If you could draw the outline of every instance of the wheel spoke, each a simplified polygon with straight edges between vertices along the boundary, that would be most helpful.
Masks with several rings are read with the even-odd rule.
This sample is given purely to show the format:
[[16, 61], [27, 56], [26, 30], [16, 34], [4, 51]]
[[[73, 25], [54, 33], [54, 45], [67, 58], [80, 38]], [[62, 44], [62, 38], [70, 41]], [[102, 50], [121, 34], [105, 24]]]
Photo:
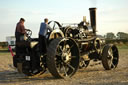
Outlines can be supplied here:
[[55, 55], [60, 56], [62, 55], [62, 52], [56, 52], [58, 53]]
[[65, 64], [74, 71], [75, 71], [75, 68], [71, 65], [67, 63]]
[[60, 72], [62, 72], [61, 65], [60, 63], [59, 65], [57, 65], [58, 72], [62, 73]]
[[109, 59], [109, 60], [113, 58], [109, 55], [108, 55], [107, 59]]
[[70, 56], [70, 58], [76, 58], [76, 56]]
[[118, 60], [118, 58], [117, 57], [113, 57], [113, 60]]
[[63, 69], [65, 74], [63, 75], [68, 76], [67, 71], [66, 73], [66, 68], [63, 64]]
[[109, 49], [108, 54], [108, 59], [111, 59], [112, 61], [113, 57], [112, 49]]
[[71, 49], [75, 46], [73, 45], [71, 45], [70, 48]]
[[114, 56], [109, 52], [108, 55], [110, 57]]
[[108, 51], [109, 56], [111, 56], [112, 55], [112, 51], [111, 47]]
[[84, 67], [88, 66], [87, 65], [85, 61], [83, 63]]
[[71, 52], [69, 47], [68, 49], [67, 47], [67, 50], [66, 50], [68, 54]]
[[59, 46], [57, 50], [57, 54], [55, 55], [60, 56], [61, 56], [63, 51], [62, 46]]
[[59, 46], [59, 48], [61, 51], [62, 53], [63, 51], [63, 50], [62, 46]]
[[113, 63], [111, 64], [114, 69], [115, 67], [115, 65]]

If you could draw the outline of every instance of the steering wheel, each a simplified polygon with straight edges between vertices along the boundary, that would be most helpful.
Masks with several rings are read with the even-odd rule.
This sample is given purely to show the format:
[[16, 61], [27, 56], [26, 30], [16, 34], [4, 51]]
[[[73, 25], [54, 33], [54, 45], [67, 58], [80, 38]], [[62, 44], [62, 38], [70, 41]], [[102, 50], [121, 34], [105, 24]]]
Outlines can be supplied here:
[[27, 40], [28, 39], [30, 39], [32, 34], [32, 31], [29, 29], [25, 29], [26, 33]]
[[[47, 23], [49, 24], [49, 25], [53, 30], [56, 29], [58, 27], [59, 28], [61, 28], [62, 27], [59, 22], [55, 21], [51, 21]], [[56, 28], [55, 28], [55, 27], [56, 27]]]

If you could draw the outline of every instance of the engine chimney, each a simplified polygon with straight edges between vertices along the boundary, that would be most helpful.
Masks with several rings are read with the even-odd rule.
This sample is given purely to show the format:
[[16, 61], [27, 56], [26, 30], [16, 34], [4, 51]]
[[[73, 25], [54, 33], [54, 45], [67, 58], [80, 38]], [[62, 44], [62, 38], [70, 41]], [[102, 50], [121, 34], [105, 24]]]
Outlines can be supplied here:
[[91, 27], [93, 28], [93, 33], [96, 34], [96, 8], [89, 8], [90, 12]]

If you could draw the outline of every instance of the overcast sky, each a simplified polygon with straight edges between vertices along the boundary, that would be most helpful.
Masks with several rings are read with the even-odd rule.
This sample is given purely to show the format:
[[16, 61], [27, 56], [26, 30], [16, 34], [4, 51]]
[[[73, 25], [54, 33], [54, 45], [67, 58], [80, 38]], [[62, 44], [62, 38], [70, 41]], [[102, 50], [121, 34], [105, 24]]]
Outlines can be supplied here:
[[49, 20], [55, 20], [60, 22], [61, 23], [78, 23], [81, 21], [82, 21], [83, 16], [86, 16], [88, 21], [89, 20], [90, 20], [89, 14], [89, 10], [87, 10], [91, 7], [96, 7], [97, 9], [97, 28], [98, 34], [102, 34], [102, 35], [108, 32], [113, 32], [115, 33], [120, 32], [124, 32], [128, 33], [128, 0], [0, 0], [0, 41], [4, 41], [6, 40], [6, 36], [14, 36], [16, 24], [22, 16], [26, 20], [25, 24], [25, 27], [32, 30], [33, 34], [32, 38], [33, 37], [38, 37], [38, 33], [41, 21], [42, 22], [45, 17], [49, 18]]

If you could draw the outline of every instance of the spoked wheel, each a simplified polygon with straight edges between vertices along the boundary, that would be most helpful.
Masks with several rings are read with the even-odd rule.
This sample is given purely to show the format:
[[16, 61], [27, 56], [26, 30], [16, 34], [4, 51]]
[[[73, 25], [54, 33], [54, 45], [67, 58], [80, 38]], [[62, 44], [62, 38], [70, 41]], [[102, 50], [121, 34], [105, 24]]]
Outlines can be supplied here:
[[[23, 73], [28, 76], [33, 76], [39, 74], [41, 75], [42, 74], [46, 71], [46, 56], [41, 56], [39, 52], [39, 48], [38, 43], [33, 49], [32, 54], [31, 52], [31, 57], [30, 62], [27, 61], [23, 63]], [[34, 64], [34, 68], [33, 66]]]
[[56, 21], [51, 21], [47, 23], [49, 24], [49, 25], [53, 30], [57, 28], [61, 28], [62, 27], [60, 23]]
[[71, 27], [67, 27], [65, 30], [65, 36], [68, 37], [73, 37], [73, 32], [72, 34], [73, 30]]
[[80, 57], [79, 56], [79, 52], [78, 47], [74, 40], [66, 38], [61, 39], [63, 38], [59, 39], [55, 39], [52, 41], [51, 42], [48, 48], [47, 53], [48, 57], [47, 55], [47, 64], [49, 71], [54, 77], [59, 78], [64, 78], [73, 76], [77, 70], [79, 66], [79, 61]]
[[109, 44], [105, 45], [105, 47], [103, 48], [102, 57], [102, 62], [103, 66], [106, 70], [110, 70], [116, 68], [118, 64], [119, 60], [118, 48], [114, 45], [110, 44]]

